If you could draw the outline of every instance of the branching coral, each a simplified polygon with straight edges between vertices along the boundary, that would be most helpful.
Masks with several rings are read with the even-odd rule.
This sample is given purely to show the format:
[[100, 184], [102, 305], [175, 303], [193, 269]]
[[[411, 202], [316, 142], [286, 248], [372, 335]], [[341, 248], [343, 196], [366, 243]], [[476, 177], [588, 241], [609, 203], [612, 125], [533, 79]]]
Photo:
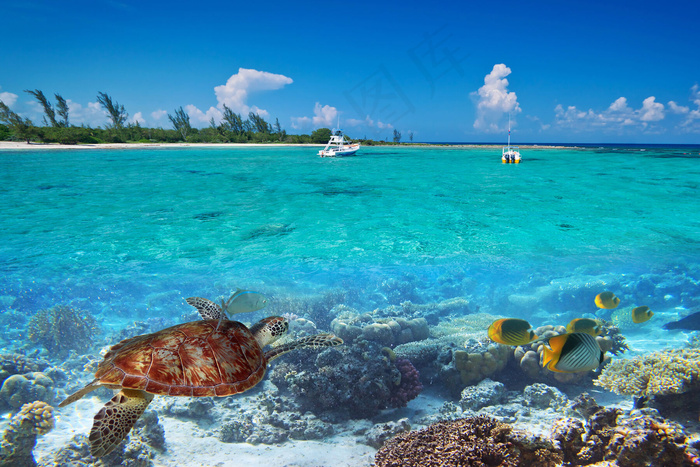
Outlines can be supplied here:
[[3, 436], [0, 453], [0, 465], [5, 466], [15, 465], [20, 466], [32, 466], [36, 465], [32, 452], [38, 436], [44, 435], [53, 429], [54, 425], [53, 408], [44, 402], [37, 401], [23, 405], [21, 409], [11, 420], [8, 427]]
[[631, 359], [620, 359], [613, 362], [605, 368], [594, 384], [618, 394], [641, 396], [676, 394], [685, 392], [698, 386], [700, 382], [700, 349], [670, 349]]
[[65, 306], [56, 306], [52, 308], [39, 310], [32, 318], [27, 326], [28, 337], [30, 341], [44, 346], [54, 357], [63, 358], [67, 356], [72, 349], [81, 352], [88, 350], [99, 330], [97, 322], [93, 316], [87, 311]]
[[543, 467], [553, 467], [561, 462], [561, 454], [550, 443], [542, 439], [533, 439], [513, 430], [511, 426], [499, 422], [489, 417], [480, 416], [448, 422], [439, 422], [419, 431], [403, 433], [388, 441], [375, 455], [375, 465], [379, 467], [404, 467], [419, 466], [424, 467], [454, 465], [504, 466], [535, 465]]

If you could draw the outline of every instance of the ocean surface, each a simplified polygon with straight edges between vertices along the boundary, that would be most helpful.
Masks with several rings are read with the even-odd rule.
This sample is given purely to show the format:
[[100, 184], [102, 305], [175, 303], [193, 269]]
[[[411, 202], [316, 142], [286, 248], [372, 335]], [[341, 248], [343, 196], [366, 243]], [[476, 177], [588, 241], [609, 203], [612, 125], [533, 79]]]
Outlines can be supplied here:
[[[226, 294], [236, 287], [295, 293], [319, 292], [328, 287], [356, 288], [365, 298], [376, 297], [378, 283], [407, 274], [421, 279], [421, 289], [410, 294], [413, 301], [435, 301], [462, 293], [457, 287], [442, 293], [435, 279], [449, 275], [477, 277], [480, 282], [498, 289], [537, 275], [553, 278], [572, 275], [637, 274], [697, 263], [700, 259], [700, 156], [697, 148], [644, 148], [527, 149], [520, 165], [502, 164], [496, 149], [363, 147], [361, 156], [341, 159], [317, 158], [313, 147], [258, 148], [161, 148], [114, 150], [3, 151], [0, 156], [0, 295], [16, 297], [13, 306], [31, 316], [38, 308], [75, 302], [110, 321], [110, 307], [119, 302], [118, 316], [143, 316], [149, 295], [177, 291], [183, 295]], [[176, 300], [149, 312], [171, 314], [188, 306]]]

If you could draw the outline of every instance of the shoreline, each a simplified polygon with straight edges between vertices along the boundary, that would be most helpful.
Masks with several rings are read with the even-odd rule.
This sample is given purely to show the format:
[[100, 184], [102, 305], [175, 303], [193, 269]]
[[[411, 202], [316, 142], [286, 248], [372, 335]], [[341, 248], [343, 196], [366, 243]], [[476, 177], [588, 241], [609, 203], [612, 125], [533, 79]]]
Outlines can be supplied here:
[[[326, 144], [266, 143], [111, 143], [64, 145], [57, 143], [32, 143], [8, 141], [0, 141], [0, 151], [7, 150], [50, 150], [73, 149], [123, 149], [146, 148], [227, 148], [231, 149], [261, 147], [265, 148], [294, 147], [323, 148]], [[425, 143], [407, 143], [398, 145], [384, 144], [373, 144], [364, 147], [420, 148], [425, 149], [435, 148], [452, 149], [476, 148], [487, 149], [500, 149], [503, 145], [493, 144], [447, 144]], [[547, 145], [527, 144], [518, 146], [524, 149], [582, 149], [577, 146]]]

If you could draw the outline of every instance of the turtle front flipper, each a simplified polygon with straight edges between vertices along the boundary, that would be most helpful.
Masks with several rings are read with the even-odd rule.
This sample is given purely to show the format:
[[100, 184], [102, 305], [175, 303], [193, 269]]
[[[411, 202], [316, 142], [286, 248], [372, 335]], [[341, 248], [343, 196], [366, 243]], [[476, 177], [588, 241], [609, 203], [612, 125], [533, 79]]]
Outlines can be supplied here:
[[195, 307], [203, 319], [208, 320], [219, 320], [223, 317], [222, 309], [219, 305], [207, 299], [199, 297], [190, 297], [185, 300], [190, 305]]
[[108, 401], [95, 416], [89, 438], [90, 444], [90, 453], [95, 457], [102, 457], [112, 452], [127, 435], [136, 422], [144, 412], [154, 396], [141, 390], [123, 389]]
[[284, 344], [273, 348], [266, 352], [265, 356], [268, 362], [269, 362], [285, 353], [298, 348], [309, 348], [316, 349], [335, 346], [343, 344], [343, 340], [335, 335], [325, 333], [303, 338], [290, 343]]

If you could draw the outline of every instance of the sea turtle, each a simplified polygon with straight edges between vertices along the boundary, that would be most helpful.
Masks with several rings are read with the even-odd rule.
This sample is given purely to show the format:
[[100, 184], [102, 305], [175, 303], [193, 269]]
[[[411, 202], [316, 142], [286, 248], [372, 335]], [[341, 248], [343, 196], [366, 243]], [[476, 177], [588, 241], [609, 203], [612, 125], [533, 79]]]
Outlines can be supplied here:
[[307, 337], [263, 351], [264, 347], [278, 339], [287, 332], [289, 325], [287, 318], [276, 316], [265, 318], [248, 328], [240, 322], [224, 319], [221, 310], [205, 299], [194, 298], [187, 300], [207, 305], [205, 313], [197, 306], [204, 320], [180, 324], [154, 333], [137, 336], [122, 341], [112, 347], [98, 366], [93, 381], [61, 402], [58, 407], [63, 407], [76, 401], [97, 388], [104, 387], [121, 390], [95, 415], [89, 438], [91, 455], [98, 457], [108, 454], [119, 445], [156, 395], [200, 397], [233, 395], [250, 389], [262, 380], [269, 362], [285, 353], [298, 348], [319, 348], [340, 345], [343, 340], [331, 334], [320, 334]]

